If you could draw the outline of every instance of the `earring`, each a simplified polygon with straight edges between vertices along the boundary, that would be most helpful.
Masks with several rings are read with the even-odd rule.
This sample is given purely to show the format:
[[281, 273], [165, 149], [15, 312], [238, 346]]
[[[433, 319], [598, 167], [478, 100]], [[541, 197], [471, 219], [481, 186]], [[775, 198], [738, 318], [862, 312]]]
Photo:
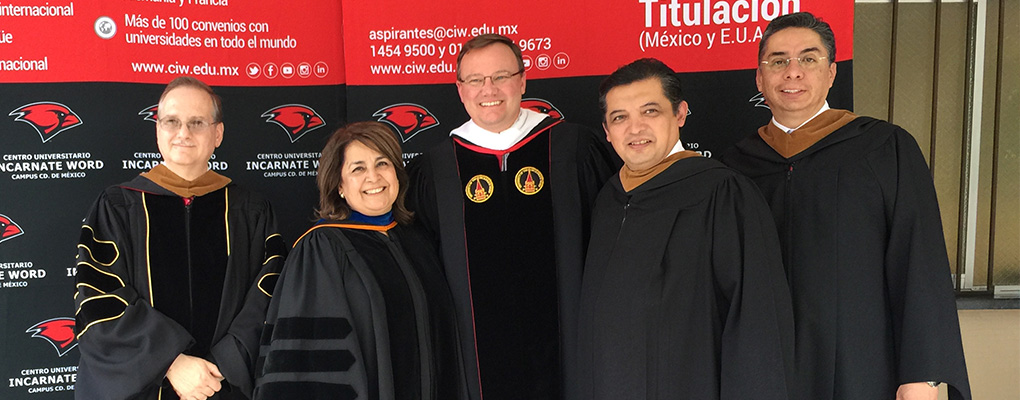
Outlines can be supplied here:
[[341, 191], [340, 196], [343, 200], [345, 197], [343, 193]]

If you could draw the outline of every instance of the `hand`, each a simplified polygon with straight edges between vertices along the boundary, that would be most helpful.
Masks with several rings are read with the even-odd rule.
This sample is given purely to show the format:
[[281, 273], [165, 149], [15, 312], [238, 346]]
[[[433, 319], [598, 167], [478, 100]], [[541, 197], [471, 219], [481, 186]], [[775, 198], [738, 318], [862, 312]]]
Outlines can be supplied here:
[[939, 391], [938, 387], [931, 387], [925, 382], [914, 382], [905, 384], [899, 386], [896, 396], [896, 400], [937, 400]]
[[201, 358], [179, 354], [169, 368], [166, 375], [175, 391], [182, 400], [203, 400], [213, 395], [221, 389], [220, 381], [224, 379], [217, 366]]

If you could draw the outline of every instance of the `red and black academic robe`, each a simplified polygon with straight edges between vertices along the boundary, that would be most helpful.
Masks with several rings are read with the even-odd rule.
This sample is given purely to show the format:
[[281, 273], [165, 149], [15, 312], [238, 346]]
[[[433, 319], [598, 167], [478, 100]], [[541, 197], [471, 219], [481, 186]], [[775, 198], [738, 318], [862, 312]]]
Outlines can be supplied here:
[[298, 399], [451, 400], [466, 399], [467, 390], [460, 364], [452, 301], [436, 254], [429, 241], [413, 227], [396, 225], [381, 226], [348, 221], [325, 221], [310, 229], [296, 244], [285, 265], [268, 311], [259, 360], [254, 399]]
[[817, 400], [836, 399], [893, 399], [900, 384], [929, 381], [947, 382], [950, 400], [971, 398], [939, 209], [930, 172], [913, 137], [897, 125], [860, 116], [798, 153], [784, 159], [757, 134], [741, 141], [724, 155], [724, 162], [755, 180], [769, 203], [778, 229], [794, 304], [796, 328], [797, 368], [804, 388], [801, 398]]
[[599, 195], [592, 217], [592, 230], [582, 286], [579, 325], [579, 399], [594, 400], [643, 399], [787, 399], [793, 355], [793, 330], [792, 311], [775, 230], [766, 204], [753, 182], [714, 160], [701, 157], [680, 158], [663, 171], [627, 192], [618, 177], [613, 177]]
[[407, 203], [438, 244], [455, 304], [468, 383], [472, 399], [562, 399], [565, 380], [574, 369], [563, 364], [572, 358], [572, 339], [576, 337], [576, 315], [590, 210], [599, 189], [613, 171], [607, 150], [592, 130], [547, 117], [516, 145], [502, 152], [483, 148], [455, 135], [414, 160], [408, 168], [412, 180]]
[[175, 358], [182, 353], [213, 361], [224, 376], [223, 388], [213, 399], [243, 399], [250, 396], [260, 331], [276, 276], [287, 248], [277, 231], [275, 217], [267, 200], [232, 183], [187, 200], [141, 175], [124, 184], [107, 188], [94, 204], [82, 226], [77, 258], [76, 329], [81, 354], [75, 391], [76, 399], [174, 399], [178, 398], [164, 375]]

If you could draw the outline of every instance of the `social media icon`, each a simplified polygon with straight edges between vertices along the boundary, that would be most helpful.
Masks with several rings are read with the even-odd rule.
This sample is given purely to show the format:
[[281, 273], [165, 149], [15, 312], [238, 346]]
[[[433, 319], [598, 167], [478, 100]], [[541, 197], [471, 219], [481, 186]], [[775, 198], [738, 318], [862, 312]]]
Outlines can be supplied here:
[[549, 56], [545, 54], [541, 54], [536, 58], [537, 68], [540, 70], [545, 70], [549, 68], [551, 63], [550, 57]]
[[526, 55], [522, 57], [523, 64], [526, 71], [531, 69], [533, 64], [533, 59], [529, 56]]
[[285, 78], [291, 78], [295, 73], [294, 66], [290, 63], [285, 63], [281, 65], [280, 74]]
[[570, 60], [568, 54], [561, 52], [556, 54], [553, 58], [553, 65], [558, 69], [565, 69], [569, 64]]
[[298, 75], [303, 78], [308, 78], [311, 74], [311, 68], [310, 64], [306, 62], [303, 62], [298, 65]]
[[317, 77], [323, 78], [327, 75], [329, 70], [328, 65], [324, 62], [319, 61], [314, 66], [314, 72]]
[[279, 72], [279, 70], [275, 63], [266, 63], [263, 67], [264, 74], [267, 78], [272, 79], [276, 77]]
[[258, 64], [253, 62], [247, 65], [246, 70], [248, 76], [253, 79], [257, 78], [261, 73], [261, 66]]

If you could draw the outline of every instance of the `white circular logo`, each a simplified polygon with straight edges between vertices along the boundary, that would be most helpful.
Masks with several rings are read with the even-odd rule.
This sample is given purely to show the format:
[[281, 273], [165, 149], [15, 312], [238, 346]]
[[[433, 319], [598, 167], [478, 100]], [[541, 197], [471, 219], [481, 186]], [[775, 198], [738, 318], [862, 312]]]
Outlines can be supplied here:
[[98, 36], [103, 39], [110, 39], [115, 35], [117, 27], [113, 19], [106, 16], [102, 16], [97, 18], [94, 24], [94, 29], [97, 35]]
[[253, 62], [248, 64], [246, 68], [246, 72], [249, 77], [253, 79], [257, 78], [261, 73], [261, 69], [262, 67], [258, 64]]

